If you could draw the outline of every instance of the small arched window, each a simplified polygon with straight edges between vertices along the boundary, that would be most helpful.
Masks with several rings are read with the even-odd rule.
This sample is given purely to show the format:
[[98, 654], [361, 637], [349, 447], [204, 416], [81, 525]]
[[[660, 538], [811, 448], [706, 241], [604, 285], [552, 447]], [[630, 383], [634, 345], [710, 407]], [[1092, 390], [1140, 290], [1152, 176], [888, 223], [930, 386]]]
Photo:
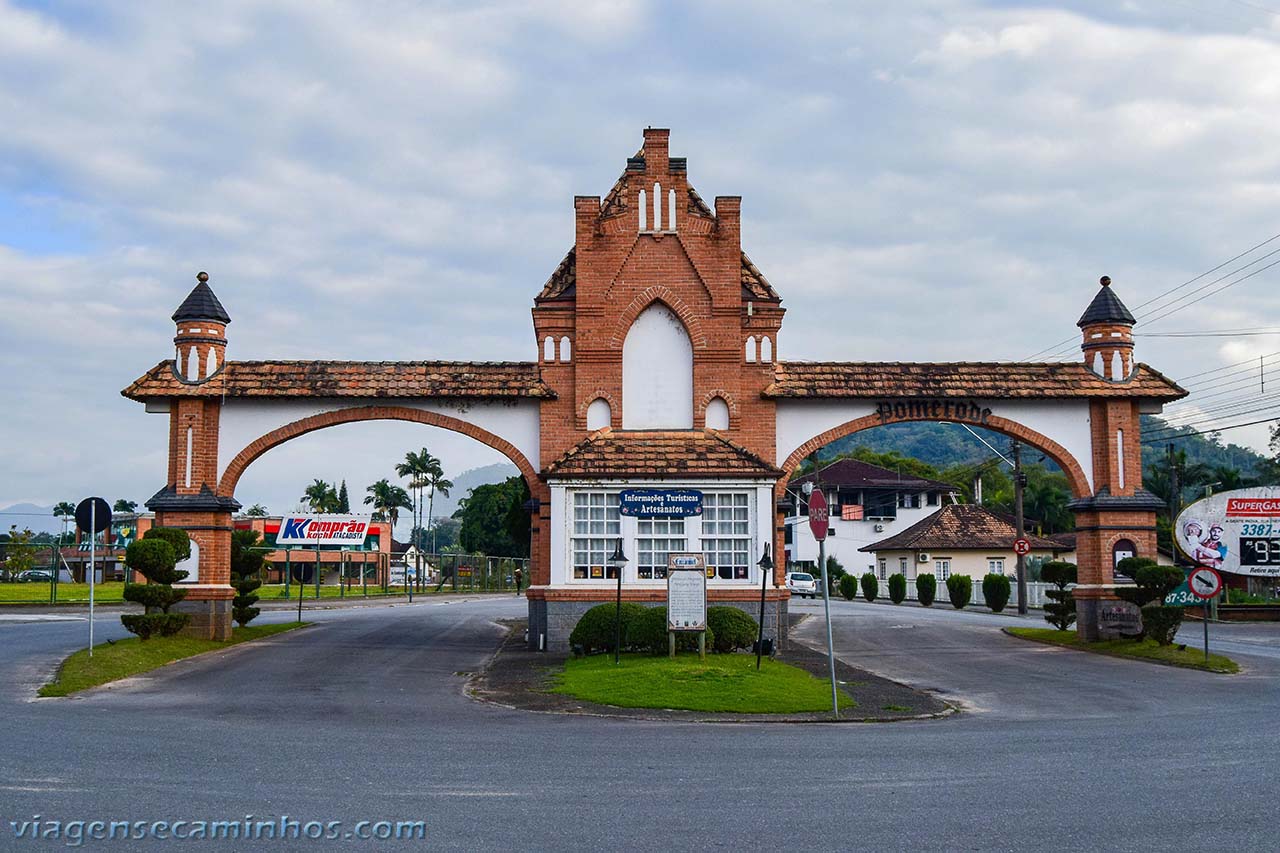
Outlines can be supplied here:
[[760, 362], [772, 362], [772, 343], [771, 338], [764, 336], [760, 339]]
[[673, 188], [668, 195], [669, 200], [667, 222], [667, 231], [676, 231], [676, 192]]
[[1123, 360], [1120, 351], [1116, 350], [1113, 354], [1111, 362], [1111, 374], [1110, 378], [1113, 380], [1119, 380], [1124, 378], [1123, 365]]
[[730, 426], [730, 415], [728, 405], [724, 399], [716, 396], [707, 405], [705, 413], [705, 427], [709, 429], [728, 430]]
[[550, 363], [555, 361], [555, 339], [549, 336], [545, 338], [543, 345], [543, 358], [544, 362]]
[[217, 368], [217, 351], [215, 347], [210, 347], [207, 358], [206, 369], [206, 377], [211, 377]]
[[647, 220], [648, 216], [647, 205], [647, 195], [645, 190], [641, 189], [638, 194], [638, 229], [643, 232], [647, 230]]
[[560, 339], [559, 361], [564, 362], [569, 362], [571, 359], [571, 343], [569, 337], [565, 336]]
[[653, 231], [662, 231], [662, 210], [663, 198], [660, 183], [655, 183], [653, 191]]
[[746, 341], [745, 360], [750, 363], [754, 363], [756, 360], [756, 338], [753, 336], [748, 336]]
[[200, 360], [198, 350], [195, 346], [191, 346], [188, 352], [187, 369], [187, 378], [190, 382], [199, 380]]
[[611, 426], [612, 420], [611, 406], [605, 398], [597, 398], [588, 405], [586, 416], [588, 430], [597, 430]]

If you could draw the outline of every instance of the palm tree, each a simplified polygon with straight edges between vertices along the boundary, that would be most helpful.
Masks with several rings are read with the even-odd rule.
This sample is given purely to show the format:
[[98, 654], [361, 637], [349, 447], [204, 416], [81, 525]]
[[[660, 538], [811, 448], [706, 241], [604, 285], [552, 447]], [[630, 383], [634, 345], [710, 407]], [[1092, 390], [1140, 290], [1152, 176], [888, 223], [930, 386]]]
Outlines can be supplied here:
[[412, 504], [408, 492], [403, 488], [391, 483], [385, 478], [367, 487], [368, 494], [364, 499], [364, 504], [372, 506], [376, 513], [381, 515], [390, 523], [393, 532], [399, 516], [399, 509], [404, 508], [411, 508]]
[[437, 459], [436, 464], [428, 475], [428, 485], [430, 489], [429, 498], [428, 521], [432, 536], [432, 551], [435, 552], [435, 534], [433, 512], [434, 497], [437, 492], [447, 497], [454, 484], [445, 477]]
[[113, 512], [128, 513], [132, 513], [136, 511], [137, 503], [126, 499], [117, 499], [113, 506]]
[[411, 451], [406, 453], [404, 462], [397, 465], [395, 470], [399, 477], [410, 477], [409, 486], [413, 493], [413, 530], [421, 529], [421, 492], [429, 483], [428, 477], [432, 470], [439, 468], [439, 461], [424, 447], [418, 452]]
[[312, 511], [317, 513], [336, 512], [338, 505], [338, 494], [332, 485], [320, 479], [316, 479], [307, 488], [300, 500], [309, 505]]
[[74, 517], [76, 508], [74, 503], [67, 501], [61, 501], [54, 506], [52, 514], [62, 519], [64, 523], [64, 528], [59, 543], [60, 547], [65, 544], [65, 540], [67, 536], [67, 531], [68, 521]]

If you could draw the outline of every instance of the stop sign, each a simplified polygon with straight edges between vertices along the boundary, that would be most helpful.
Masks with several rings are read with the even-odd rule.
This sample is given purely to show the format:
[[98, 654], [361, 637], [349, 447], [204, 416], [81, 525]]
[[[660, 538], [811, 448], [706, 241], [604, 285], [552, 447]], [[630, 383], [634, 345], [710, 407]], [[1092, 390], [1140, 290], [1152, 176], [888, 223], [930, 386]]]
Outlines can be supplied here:
[[809, 524], [815, 540], [821, 541], [827, 538], [829, 522], [829, 513], [827, 501], [821, 490], [816, 489], [810, 494], [808, 502]]

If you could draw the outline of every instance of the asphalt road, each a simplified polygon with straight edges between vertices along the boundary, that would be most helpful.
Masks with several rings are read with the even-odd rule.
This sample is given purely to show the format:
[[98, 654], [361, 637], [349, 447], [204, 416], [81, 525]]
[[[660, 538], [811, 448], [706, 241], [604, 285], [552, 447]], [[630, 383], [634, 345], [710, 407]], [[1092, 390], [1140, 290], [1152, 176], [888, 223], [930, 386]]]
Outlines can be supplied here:
[[[894, 724], [720, 725], [645, 722], [532, 714], [472, 702], [462, 694], [463, 673], [481, 666], [502, 635], [491, 619], [523, 614], [523, 603], [513, 597], [315, 612], [316, 627], [178, 664], [114, 689], [63, 700], [31, 700], [34, 688], [85, 635], [86, 623], [74, 617], [18, 622], [0, 614], [0, 709], [9, 735], [0, 763], [0, 850], [66, 847], [15, 840], [10, 820], [114, 820], [279, 818], [304, 820], [423, 819], [430, 829], [426, 844], [365, 842], [372, 849], [546, 850], [631, 849], [1199, 850], [1273, 849], [1280, 684], [1274, 634], [1252, 627], [1248, 640], [1262, 653], [1240, 659], [1249, 671], [1234, 677], [1213, 676], [1032, 645], [997, 633], [1005, 617], [840, 602], [833, 605], [838, 650], [849, 662], [944, 693], [968, 710], [949, 719]], [[324, 842], [207, 844], [209, 850], [313, 849]], [[92, 849], [167, 849], [175, 842], [86, 843]], [[821, 640], [821, 603], [796, 605], [817, 614], [800, 633]], [[99, 637], [120, 635], [115, 614], [99, 623]]]

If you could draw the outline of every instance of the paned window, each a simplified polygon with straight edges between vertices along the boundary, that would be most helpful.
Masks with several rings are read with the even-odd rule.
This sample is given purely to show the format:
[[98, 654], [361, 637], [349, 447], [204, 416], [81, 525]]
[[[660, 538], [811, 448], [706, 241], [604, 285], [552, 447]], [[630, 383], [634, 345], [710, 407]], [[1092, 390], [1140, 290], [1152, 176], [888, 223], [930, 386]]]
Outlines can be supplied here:
[[595, 579], [616, 578], [616, 570], [608, 564], [621, 533], [618, 492], [574, 492], [573, 497], [573, 534], [572, 538], [573, 574], [574, 579]]
[[708, 569], [708, 575], [724, 580], [748, 580], [751, 552], [750, 494], [746, 492], [727, 493], [705, 493], [703, 499], [702, 532], [702, 548]]
[[684, 518], [673, 519], [641, 519], [637, 521], [637, 571], [639, 579], [661, 579], [667, 576], [668, 554], [686, 551], [685, 526]]

